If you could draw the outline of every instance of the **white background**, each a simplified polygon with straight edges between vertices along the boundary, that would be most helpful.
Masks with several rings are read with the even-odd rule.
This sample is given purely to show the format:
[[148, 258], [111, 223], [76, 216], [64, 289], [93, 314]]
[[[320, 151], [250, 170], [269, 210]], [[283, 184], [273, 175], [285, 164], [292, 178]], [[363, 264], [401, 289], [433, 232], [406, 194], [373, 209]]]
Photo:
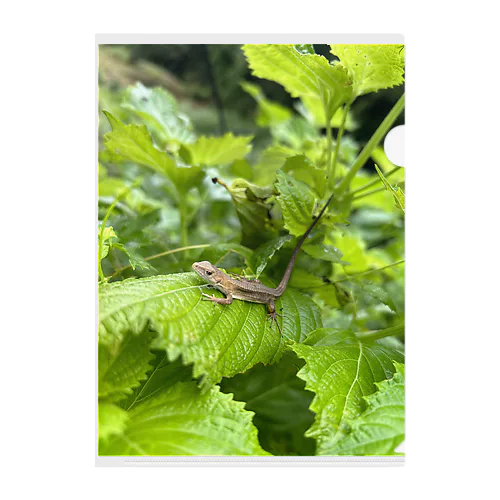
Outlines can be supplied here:
[[[2, 247], [2, 417], [3, 488], [10, 491], [4, 498], [32, 498], [46, 494], [48, 498], [237, 498], [457, 498], [491, 498], [498, 493], [498, 297], [498, 96], [498, 46], [494, 14], [483, 0], [462, 7], [455, 2], [389, 2], [206, 2], [54, 2], [9, 4], [10, 12], [4, 11], [2, 38]], [[94, 34], [113, 33], [400, 33], [406, 35], [407, 79], [406, 132], [407, 268], [407, 464], [402, 468], [193, 468], [108, 469], [94, 467], [95, 321], [95, 57]]]

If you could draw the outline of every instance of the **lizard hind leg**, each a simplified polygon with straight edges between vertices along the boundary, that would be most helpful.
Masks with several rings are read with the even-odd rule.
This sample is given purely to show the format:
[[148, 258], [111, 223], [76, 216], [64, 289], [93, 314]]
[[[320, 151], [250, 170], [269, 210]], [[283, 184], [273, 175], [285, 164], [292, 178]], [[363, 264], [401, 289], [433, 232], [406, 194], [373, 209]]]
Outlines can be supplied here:
[[283, 315], [276, 312], [276, 308], [273, 300], [272, 300], [267, 303], [267, 304], [269, 312], [267, 315], [270, 320], [271, 318], [271, 322], [276, 324], [277, 327], [281, 336], [283, 336], [282, 330], [279, 324], [277, 317], [283, 317]]

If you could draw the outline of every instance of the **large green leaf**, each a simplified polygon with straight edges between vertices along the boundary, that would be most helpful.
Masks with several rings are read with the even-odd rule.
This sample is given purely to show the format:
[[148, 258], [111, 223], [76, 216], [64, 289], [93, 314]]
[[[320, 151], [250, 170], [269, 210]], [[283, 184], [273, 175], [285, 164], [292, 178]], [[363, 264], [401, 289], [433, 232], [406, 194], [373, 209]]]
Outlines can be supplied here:
[[147, 332], [137, 335], [123, 330], [119, 343], [105, 345], [99, 342], [98, 351], [98, 388], [99, 398], [114, 402], [119, 400], [132, 393], [133, 388], [139, 386], [141, 381], [146, 378], [146, 374], [151, 368], [149, 363], [154, 356], [150, 351], [150, 344], [153, 337], [152, 333]]
[[376, 384], [378, 391], [365, 397], [367, 405], [366, 410], [350, 422], [351, 431], [345, 438], [337, 442], [336, 446], [330, 450], [330, 454], [341, 455], [391, 455], [395, 453], [395, 448], [401, 444], [404, 438], [405, 397], [404, 382], [404, 365], [395, 362], [396, 372], [392, 378]]
[[123, 101], [122, 106], [133, 111], [138, 115], [154, 130], [161, 141], [166, 142], [191, 143], [195, 141], [195, 137], [190, 119], [185, 115], [178, 111], [175, 99], [172, 95], [163, 89], [159, 88], [149, 89], [139, 82], [134, 86], [129, 88], [126, 93]]
[[244, 403], [233, 401], [231, 395], [221, 393], [219, 387], [214, 387], [202, 395], [195, 384], [190, 382], [180, 382], [172, 387], [137, 405], [128, 412], [128, 424], [123, 433], [110, 437], [107, 443], [103, 443], [99, 450], [100, 455], [110, 455], [171, 456], [175, 455], [190, 456], [214, 455], [259, 456], [268, 454], [260, 447], [257, 436], [257, 430], [252, 423], [253, 413], [243, 409]]
[[111, 125], [113, 130], [104, 136], [106, 146], [113, 156], [145, 166], [149, 167], [158, 172], [168, 177], [175, 185], [180, 192], [184, 192], [201, 182], [203, 175], [202, 166], [178, 165], [167, 153], [156, 148], [148, 131], [144, 125], [125, 125], [108, 112], [104, 111]]
[[243, 50], [247, 59], [253, 75], [280, 83], [293, 97], [310, 97], [321, 100], [325, 113], [326, 120], [330, 120], [338, 108], [343, 104], [350, 101], [352, 94], [352, 86], [346, 69], [338, 65], [331, 65], [325, 57], [315, 54], [299, 52], [294, 45], [262, 44], [264, 45], [244, 45]]
[[335, 455], [338, 442], [350, 432], [350, 422], [366, 409], [365, 396], [376, 392], [376, 383], [392, 377], [395, 370], [393, 361], [403, 362], [403, 356], [400, 351], [375, 344], [365, 344], [358, 340], [352, 332], [332, 329], [320, 329], [311, 333], [303, 344], [295, 344], [290, 347], [298, 356], [307, 362], [297, 375], [306, 382], [306, 388], [316, 393], [310, 408], [316, 413], [315, 422], [306, 433], [317, 440], [317, 455]]
[[235, 136], [230, 132], [221, 137], [208, 137], [200, 136], [194, 144], [189, 144], [184, 147], [189, 151], [189, 162], [194, 165], [199, 165], [216, 166], [230, 163], [244, 157], [250, 152], [253, 136]]
[[344, 66], [349, 72], [352, 78], [354, 93], [357, 96], [382, 89], [390, 88], [402, 84], [404, 80], [403, 76], [404, 72], [404, 52], [401, 45], [392, 45], [388, 44], [380, 45], [373, 44], [369, 45], [361, 45], [350, 44], [346, 45], [331, 45], [331, 52], [335, 55], [339, 57], [341, 63], [336, 66]]
[[[267, 309], [265, 305], [236, 300], [230, 305], [218, 305], [202, 299], [201, 291], [208, 292], [207, 285], [194, 272], [138, 279], [132, 279], [102, 285], [99, 291], [100, 321], [99, 332], [101, 344], [111, 347], [122, 341], [127, 331], [139, 333], [148, 325], [160, 334], [156, 347], [165, 348], [172, 361], [182, 354], [185, 363], [194, 363], [193, 374], [196, 379], [203, 374], [202, 386], [206, 388], [219, 381], [223, 376], [230, 377], [247, 369], [260, 362], [267, 364], [277, 361], [282, 355], [285, 339], [300, 341], [311, 331], [321, 326], [320, 310], [311, 299], [289, 288], [276, 304], [277, 308], [284, 318], [280, 318], [283, 334], [282, 338], [276, 326], [267, 319]], [[216, 296], [223, 296], [220, 292], [214, 291]]]
[[278, 170], [276, 188], [279, 193], [278, 201], [281, 206], [284, 224], [285, 228], [294, 236], [301, 236], [306, 231], [313, 221], [312, 216], [316, 198], [311, 188], [306, 184], [293, 178], [282, 170]]
[[153, 143], [151, 136], [145, 125], [125, 125], [117, 118], [107, 111], [103, 111], [112, 126], [112, 131], [105, 134], [104, 138], [106, 147], [111, 153], [125, 160], [131, 161], [141, 165], [147, 166], [164, 175], [168, 175], [175, 167], [175, 162], [168, 154], [156, 148]]

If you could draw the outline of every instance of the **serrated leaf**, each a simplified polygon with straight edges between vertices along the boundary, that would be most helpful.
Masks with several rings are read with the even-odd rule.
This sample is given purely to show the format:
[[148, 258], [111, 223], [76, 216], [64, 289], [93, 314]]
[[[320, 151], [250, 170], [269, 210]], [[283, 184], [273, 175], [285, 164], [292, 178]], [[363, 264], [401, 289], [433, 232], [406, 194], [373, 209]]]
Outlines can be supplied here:
[[100, 403], [98, 405], [98, 430], [99, 440], [107, 441], [112, 435], [122, 435], [126, 427], [129, 417], [126, 411], [114, 404], [110, 403]]
[[281, 207], [283, 218], [285, 228], [294, 236], [301, 236], [308, 228], [312, 222], [312, 214], [315, 204], [316, 198], [310, 187], [306, 184], [293, 178], [282, 170], [277, 170], [277, 182], [275, 186], [279, 193], [278, 201]]
[[346, 45], [331, 45], [331, 53], [339, 57], [341, 65], [347, 68], [352, 78], [355, 97], [368, 93], [400, 85], [404, 82], [404, 51], [401, 50], [401, 45], [392, 45], [388, 44], [380, 45], [373, 44], [369, 45], [361, 45], [350, 44]]
[[100, 252], [99, 259], [101, 260], [105, 258], [108, 254], [109, 250], [113, 243], [113, 239], [118, 239], [113, 227], [109, 226], [104, 227], [101, 233], [101, 227], [99, 224], [98, 229], [98, 248], [100, 248]]
[[282, 168], [283, 171], [289, 174], [298, 180], [307, 184], [314, 189], [320, 198], [324, 196], [327, 184], [325, 171], [317, 167], [304, 155], [296, 155], [286, 160]]
[[98, 348], [98, 390], [99, 398], [108, 402], [116, 402], [132, 393], [133, 389], [141, 384], [139, 383], [146, 378], [146, 374], [151, 368], [149, 363], [154, 357], [150, 350], [150, 344], [155, 334], [149, 332], [145, 332], [139, 335], [123, 331], [119, 342], [106, 345], [100, 342]]
[[[276, 362], [282, 355], [285, 339], [300, 341], [311, 331], [321, 325], [320, 309], [311, 299], [289, 288], [276, 304], [277, 309], [283, 316], [280, 321], [283, 333], [282, 338], [276, 326], [268, 320], [266, 305], [235, 300], [229, 305], [219, 305], [203, 300], [201, 293], [210, 291], [206, 283], [193, 272], [137, 279], [132, 279], [101, 285], [99, 292], [99, 329], [100, 343], [111, 348], [122, 341], [126, 332], [140, 333], [147, 325], [160, 334], [154, 346], [166, 349], [172, 361], [182, 354], [184, 363], [194, 363], [193, 378], [203, 375], [202, 385], [205, 389], [225, 377], [230, 377], [247, 369], [260, 362], [266, 364]], [[214, 291], [216, 296], [223, 296], [220, 292]]]
[[332, 329], [319, 329], [309, 335], [304, 343], [291, 345], [290, 349], [307, 362], [297, 375], [306, 382], [306, 388], [316, 393], [310, 408], [316, 413], [315, 422], [305, 434], [317, 440], [317, 455], [332, 455], [337, 443], [350, 432], [350, 422], [366, 409], [366, 402], [364, 397], [377, 391], [375, 383], [391, 377], [395, 369], [392, 361], [403, 362], [402, 355], [398, 351], [375, 344], [365, 344], [359, 341], [352, 332]]
[[292, 45], [263, 44], [265, 45], [244, 45], [243, 50], [247, 59], [253, 75], [280, 83], [293, 97], [311, 96], [320, 99], [326, 112], [326, 121], [330, 120], [340, 105], [349, 102], [352, 96], [352, 87], [346, 70], [338, 65], [331, 65], [325, 57], [315, 54], [302, 54]]
[[401, 209], [404, 214], [405, 212], [405, 202], [404, 193], [400, 187], [393, 187], [385, 177], [376, 164], [375, 168], [382, 182], [387, 190], [392, 193], [395, 200], [396, 206]]
[[396, 313], [396, 308], [394, 303], [389, 294], [380, 286], [372, 282], [368, 281], [357, 281], [356, 284], [362, 291], [368, 294], [389, 307], [392, 311]]
[[365, 397], [367, 406], [366, 410], [350, 422], [351, 431], [344, 439], [340, 440], [330, 452], [336, 455], [348, 455], [352, 456], [361, 455], [395, 455], [395, 448], [404, 441], [405, 391], [404, 365], [396, 362], [396, 372], [392, 378], [377, 384], [378, 391]]
[[125, 160], [134, 162], [151, 168], [164, 175], [168, 175], [170, 171], [175, 168], [175, 163], [173, 159], [164, 152], [157, 149], [153, 143], [150, 135], [145, 125], [125, 125], [117, 118], [107, 111], [103, 111], [112, 126], [112, 131], [105, 134], [104, 138], [106, 147], [113, 155], [117, 155]]
[[149, 167], [167, 177], [173, 182], [179, 191], [185, 192], [201, 181], [203, 174], [201, 166], [179, 165], [165, 152], [156, 148], [148, 131], [144, 125], [125, 125], [108, 112], [104, 111], [109, 120], [113, 130], [104, 136], [105, 144], [107, 148], [113, 155], [121, 157], [124, 160], [131, 161], [141, 165]]
[[233, 401], [231, 395], [221, 393], [219, 387], [213, 387], [205, 394], [201, 394], [194, 383], [180, 382], [174, 386], [137, 405], [129, 411], [129, 421], [123, 435], [112, 437], [106, 445], [100, 446], [99, 455], [158, 456], [201, 456], [205, 455], [214, 456], [228, 455], [243, 456], [255, 456], [268, 455], [259, 445], [256, 429], [252, 423], [253, 412], [244, 410], [244, 403]]
[[175, 98], [168, 92], [161, 88], [149, 89], [139, 82], [134, 86], [129, 88], [125, 94], [122, 107], [131, 110], [141, 117], [156, 133], [162, 142], [191, 143], [195, 141], [195, 136], [191, 122], [189, 117], [178, 111]]
[[196, 165], [216, 166], [230, 163], [246, 156], [251, 150], [251, 143], [253, 136], [235, 136], [230, 132], [221, 137], [209, 137], [203, 136], [199, 137], [195, 143], [186, 145], [185, 148], [189, 151], [191, 164]]

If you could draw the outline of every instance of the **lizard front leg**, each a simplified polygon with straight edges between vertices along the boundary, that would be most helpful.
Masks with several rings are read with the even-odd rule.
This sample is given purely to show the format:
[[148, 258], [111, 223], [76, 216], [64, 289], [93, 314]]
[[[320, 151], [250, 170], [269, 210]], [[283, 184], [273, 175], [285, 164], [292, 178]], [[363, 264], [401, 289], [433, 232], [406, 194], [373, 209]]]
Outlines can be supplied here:
[[233, 299], [232, 294], [228, 292], [225, 298], [222, 298], [213, 296], [203, 293], [202, 294], [203, 297], [202, 300], [207, 300], [211, 301], [215, 304], [219, 304], [228, 305], [232, 303]]
[[271, 298], [267, 304], [269, 312], [268, 315], [272, 322], [275, 322], [281, 335], [283, 335], [282, 332], [281, 328], [278, 322], [277, 317], [278, 316], [282, 317], [282, 315], [277, 313], [276, 309], [273, 298], [272, 300]]

